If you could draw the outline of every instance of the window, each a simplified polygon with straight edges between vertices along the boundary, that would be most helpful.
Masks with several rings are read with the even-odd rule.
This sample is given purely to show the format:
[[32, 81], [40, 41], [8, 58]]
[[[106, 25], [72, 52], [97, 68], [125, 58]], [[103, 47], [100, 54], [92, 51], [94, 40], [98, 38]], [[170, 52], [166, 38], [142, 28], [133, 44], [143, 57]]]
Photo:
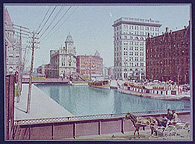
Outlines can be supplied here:
[[124, 55], [127, 55], [127, 52], [124, 52]]
[[138, 50], [138, 47], [135, 47], [135, 50]]
[[133, 47], [130, 47], [129, 50], [133, 50]]
[[133, 57], [131, 57], [130, 56], [129, 61], [133, 61]]
[[138, 52], [135, 52], [135, 55], [138, 56]]
[[149, 29], [148, 25], [146, 28], [145, 26], [145, 30], [149, 30]]
[[140, 47], [140, 51], [143, 51], [145, 49], [142, 47]]
[[144, 61], [144, 57], [140, 57], [140, 61]]
[[140, 56], [144, 56], [144, 53], [142, 52], [140, 52]]
[[135, 61], [138, 61], [138, 57], [135, 57]]
[[129, 55], [133, 55], [133, 52], [130, 52]]
[[141, 64], [139, 65], [143, 67], [144, 65], [144, 63], [139, 63]]

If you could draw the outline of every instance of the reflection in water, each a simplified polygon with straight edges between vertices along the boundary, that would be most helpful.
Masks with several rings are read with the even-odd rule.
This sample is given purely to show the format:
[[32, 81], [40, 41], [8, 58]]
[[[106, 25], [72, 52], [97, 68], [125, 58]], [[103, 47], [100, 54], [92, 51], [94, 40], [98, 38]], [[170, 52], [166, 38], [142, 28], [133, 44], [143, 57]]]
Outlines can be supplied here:
[[55, 100], [55, 101], [59, 103], [59, 88], [56, 86], [52, 86], [54, 87], [50, 87], [50, 97]]
[[188, 101], [168, 101], [153, 99], [146, 98], [119, 93], [117, 90], [109, 89], [101, 89], [93, 88], [86, 86], [72, 86], [60, 84], [54, 85], [48, 84], [40, 85], [38, 84], [37, 86], [48, 95], [70, 112], [74, 115], [82, 115], [105, 114], [115, 113], [130, 112], [138, 111], [159, 110], [165, 110], [168, 108], [173, 109], [177, 109], [190, 108], [190, 102]]

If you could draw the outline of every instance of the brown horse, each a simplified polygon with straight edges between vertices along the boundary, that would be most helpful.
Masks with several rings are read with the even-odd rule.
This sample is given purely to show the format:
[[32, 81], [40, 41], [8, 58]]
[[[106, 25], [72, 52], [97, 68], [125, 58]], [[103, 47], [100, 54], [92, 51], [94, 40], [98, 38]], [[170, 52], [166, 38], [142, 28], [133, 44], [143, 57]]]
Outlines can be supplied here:
[[151, 132], [151, 136], [155, 131], [156, 136], [157, 134], [157, 132], [154, 126], [159, 123], [157, 122], [156, 118], [152, 117], [146, 117], [136, 116], [129, 113], [127, 113], [124, 118], [124, 120], [130, 119], [132, 122], [135, 128], [134, 135], [135, 138], [135, 133], [137, 132], [139, 138], [140, 138], [139, 133], [139, 128], [142, 127], [143, 127], [143, 129], [144, 131], [146, 126], [150, 126]]

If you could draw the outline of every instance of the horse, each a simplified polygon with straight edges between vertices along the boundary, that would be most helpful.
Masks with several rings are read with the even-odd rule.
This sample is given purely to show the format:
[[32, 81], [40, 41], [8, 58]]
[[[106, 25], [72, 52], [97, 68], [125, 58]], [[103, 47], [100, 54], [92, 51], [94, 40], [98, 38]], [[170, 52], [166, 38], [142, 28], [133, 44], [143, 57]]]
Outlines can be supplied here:
[[137, 131], [137, 133], [139, 138], [140, 138], [139, 133], [139, 128], [142, 127], [143, 127], [143, 129], [144, 131], [146, 126], [150, 126], [151, 132], [151, 136], [155, 131], [156, 136], [157, 134], [157, 130], [155, 129], [155, 125], [158, 125], [158, 120], [157, 122], [156, 118], [152, 117], [146, 117], [136, 116], [129, 113], [127, 113], [124, 118], [124, 120], [130, 119], [134, 126], [135, 127], [134, 136], [134, 138]]

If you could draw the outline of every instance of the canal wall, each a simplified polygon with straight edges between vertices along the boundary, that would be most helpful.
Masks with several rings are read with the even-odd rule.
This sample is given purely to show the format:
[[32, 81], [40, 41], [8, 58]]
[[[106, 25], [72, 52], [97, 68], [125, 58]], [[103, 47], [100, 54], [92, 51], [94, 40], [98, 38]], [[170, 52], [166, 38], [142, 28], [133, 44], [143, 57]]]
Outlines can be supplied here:
[[51, 98], [42, 91], [37, 87], [34, 85], [32, 85], [31, 97], [30, 106], [30, 112], [28, 113], [26, 113], [27, 108], [28, 90], [29, 85], [27, 84], [23, 84], [22, 87], [22, 92], [20, 98], [19, 96], [19, 101], [18, 103], [16, 99], [15, 101], [14, 116], [15, 121], [16, 120], [33, 119], [47, 118], [64, 117], [73, 116], [70, 112], [65, 109]]

